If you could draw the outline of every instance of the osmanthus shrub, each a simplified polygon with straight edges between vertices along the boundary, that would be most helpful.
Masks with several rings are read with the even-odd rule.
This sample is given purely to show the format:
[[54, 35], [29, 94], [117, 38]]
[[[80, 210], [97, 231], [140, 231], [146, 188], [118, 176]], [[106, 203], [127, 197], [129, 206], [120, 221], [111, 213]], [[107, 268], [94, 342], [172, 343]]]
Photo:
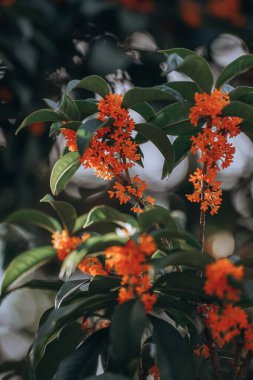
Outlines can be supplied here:
[[[65, 280], [32, 281], [19, 286], [56, 290], [55, 307], [42, 316], [36, 337], [23, 366], [23, 377], [30, 379], [94, 379], [98, 376], [101, 380], [154, 379], [169, 380], [226, 379], [243, 380], [248, 376], [253, 349], [253, 327], [250, 311], [253, 305], [251, 295], [247, 293], [244, 280], [245, 268], [253, 265], [253, 258], [233, 262], [228, 259], [215, 260], [204, 252], [204, 242], [206, 213], [217, 214], [222, 200], [221, 182], [217, 180], [218, 171], [231, 165], [235, 151], [232, 138], [241, 133], [253, 137], [253, 88], [244, 86], [233, 88], [228, 82], [253, 66], [253, 55], [241, 56], [224, 69], [215, 83], [208, 63], [195, 53], [185, 49], [163, 50], [165, 72], [176, 70], [189, 77], [189, 81], [171, 82], [150, 88], [135, 87], [122, 95], [113, 93], [105, 80], [97, 76], [71, 81], [59, 102], [46, 100], [48, 108], [35, 111], [24, 120], [18, 131], [33, 123], [42, 122], [50, 123], [50, 136], [61, 134], [65, 137], [66, 149], [52, 169], [50, 184], [53, 195], [57, 196], [65, 187], [80, 165], [93, 169], [96, 176], [113, 181], [107, 197], [117, 199], [120, 204], [131, 203], [131, 216], [108, 206], [97, 206], [84, 215], [79, 215], [71, 204], [57, 200], [50, 194], [41, 199], [54, 208], [57, 218], [40, 211], [28, 209], [15, 212], [6, 219], [7, 223], [32, 223], [47, 230], [51, 235], [51, 244], [24, 252], [15, 258], [5, 271], [2, 286], [2, 297], [17, 288], [17, 281], [49, 260], [58, 260], [62, 263], [60, 278]], [[200, 203], [200, 234], [199, 239], [180, 229], [168, 210], [155, 205], [155, 199], [149, 196], [147, 185], [139, 176], [132, 176], [130, 169], [136, 165], [143, 165], [141, 144], [150, 140], [164, 156], [162, 178], [168, 176], [189, 151], [198, 155], [199, 166], [189, 179], [193, 186], [193, 193], [185, 195], [189, 201]], [[81, 88], [97, 94], [100, 98], [73, 99], [71, 94]], [[143, 117], [144, 123], [135, 123], [128, 110], [134, 110]], [[84, 279], [76, 280], [70, 279], [77, 269]], [[157, 111], [151, 105], [154, 101], [161, 106]], [[172, 145], [168, 135], [178, 136]], [[105, 224], [107, 233], [102, 233]]]

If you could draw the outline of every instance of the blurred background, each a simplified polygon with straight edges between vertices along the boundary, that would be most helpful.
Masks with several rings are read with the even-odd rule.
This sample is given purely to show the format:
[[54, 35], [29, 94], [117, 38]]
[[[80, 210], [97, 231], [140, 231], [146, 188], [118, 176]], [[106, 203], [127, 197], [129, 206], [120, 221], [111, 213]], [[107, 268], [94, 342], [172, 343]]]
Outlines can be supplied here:
[[[50, 213], [48, 207], [38, 202], [46, 193], [50, 193], [49, 182], [50, 169], [63, 148], [63, 141], [59, 137], [54, 141], [48, 137], [48, 127], [46, 123], [36, 123], [15, 136], [15, 130], [27, 114], [45, 105], [42, 99], [47, 98], [58, 100], [67, 82], [71, 79], [79, 79], [91, 74], [101, 75], [109, 81], [115, 92], [122, 93], [135, 86], [151, 86], [161, 84], [167, 81], [181, 80], [182, 76], [172, 71], [166, 79], [162, 70], [163, 55], [155, 53], [158, 49], [184, 47], [196, 51], [209, 60], [215, 77], [228, 64], [241, 55], [253, 52], [253, 0], [42, 0], [0, 0], [0, 163], [1, 167], [0, 182], [0, 222], [12, 211], [22, 208], [35, 208]], [[246, 135], [242, 134], [232, 140], [237, 148], [234, 163], [220, 174], [224, 191], [222, 206], [218, 216], [208, 218], [206, 251], [216, 257], [233, 255], [246, 256], [251, 255], [253, 246], [253, 144]], [[145, 169], [137, 168], [136, 172], [149, 183], [150, 194], [157, 199], [157, 203], [169, 208], [182, 226], [197, 235], [198, 228], [199, 208], [186, 200], [185, 195], [192, 190], [188, 182], [189, 173], [196, 167], [196, 157], [189, 156], [177, 166], [168, 180], [160, 181], [163, 160], [156, 148], [147, 143], [143, 146]], [[40, 292], [21, 290], [5, 299], [0, 308], [0, 360], [18, 361], [24, 356], [30, 344], [41, 313], [52, 304], [52, 295]], [[107, 198], [106, 191], [111, 185], [94, 177], [91, 171], [80, 169], [59, 199], [69, 201], [83, 214], [95, 205], [104, 203], [119, 207]], [[43, 234], [35, 228], [25, 229], [19, 226], [8, 226], [2, 222], [0, 229], [1, 272], [14, 256], [28, 248], [50, 242], [50, 236]], [[234, 84], [253, 85], [253, 69], [237, 79]], [[55, 275], [57, 267], [50, 266], [38, 273], [39, 278]]]

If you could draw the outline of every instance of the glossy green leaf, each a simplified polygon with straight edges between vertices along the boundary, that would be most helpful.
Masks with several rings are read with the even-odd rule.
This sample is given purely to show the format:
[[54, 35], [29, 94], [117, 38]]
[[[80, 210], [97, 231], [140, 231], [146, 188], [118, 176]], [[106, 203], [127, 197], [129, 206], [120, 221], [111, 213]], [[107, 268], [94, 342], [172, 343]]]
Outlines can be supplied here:
[[61, 157], [61, 158], [57, 160], [53, 167], [50, 178], [50, 186], [51, 190], [54, 195], [58, 195], [66, 186], [79, 167], [80, 166], [79, 155], [77, 152], [69, 152]]
[[80, 288], [91, 280], [87, 279], [85, 280], [74, 280], [65, 282], [59, 290], [55, 298], [55, 308], [58, 309], [61, 305], [67, 298], [71, 296], [79, 290]]
[[162, 173], [162, 178], [163, 178], [169, 173], [171, 173], [174, 167], [175, 161], [175, 156], [174, 151], [172, 147], [172, 145], [165, 132], [161, 129], [153, 124], [141, 123], [142, 124], [137, 124], [135, 125], [135, 129], [138, 133], [142, 134], [145, 138], [153, 143], [161, 153], [163, 156], [167, 164], [166, 169], [167, 170]]
[[59, 110], [65, 114], [72, 120], [76, 121], [79, 120], [80, 116], [79, 110], [76, 104], [75, 105], [75, 101], [72, 100], [71, 97], [65, 94], [64, 94], [62, 98], [61, 104]]
[[84, 213], [86, 214], [81, 215], [76, 219], [75, 224], [73, 229], [73, 233], [75, 233], [83, 229], [83, 228], [87, 221], [88, 215], [88, 213]]
[[156, 125], [161, 128], [165, 129], [167, 127], [171, 125], [174, 125], [180, 122], [189, 122], [189, 111], [185, 104], [179, 103], [174, 103], [163, 108], [159, 111], [151, 121], [151, 123]]
[[212, 72], [207, 62], [204, 58], [193, 52], [187, 49], [179, 48], [174, 49], [162, 50], [158, 51], [168, 56], [172, 54], [176, 54], [180, 56], [180, 57], [184, 59], [182, 63], [179, 63], [182, 61], [178, 61], [178, 66], [173, 69], [176, 70], [186, 75], [194, 81], [201, 91], [210, 92], [212, 88], [213, 84], [213, 77]]
[[184, 58], [185, 58], [189, 55], [196, 54], [195, 52], [188, 49], [182, 48], [174, 48], [170, 49], [160, 50], [157, 52], [162, 53], [166, 55], [177, 54], [181, 57]]
[[104, 347], [108, 342], [108, 329], [103, 329], [94, 333], [90, 336], [74, 351], [64, 360], [61, 363], [57, 372], [55, 380], [80, 380], [87, 379], [87, 376], [95, 375], [97, 367], [98, 359], [99, 355]]
[[117, 296], [112, 293], [110, 294], [96, 295], [86, 298], [82, 300], [59, 308], [52, 311], [46, 318], [43, 323], [40, 327], [38, 331], [32, 347], [31, 347], [28, 360], [30, 367], [34, 369], [43, 356], [45, 351], [46, 346], [57, 337], [62, 328], [71, 322], [82, 316], [88, 316], [95, 312], [117, 304]]
[[113, 356], [115, 361], [121, 366], [126, 366], [129, 361], [139, 357], [140, 353], [141, 345], [141, 341], [143, 334], [147, 321], [146, 313], [144, 307], [142, 303], [139, 299], [135, 299], [117, 306], [117, 307], [113, 315], [110, 329], [110, 333], [111, 339]]
[[52, 233], [53, 232], [57, 230], [59, 231], [61, 230], [61, 226], [59, 222], [54, 218], [41, 211], [40, 211], [33, 209], [23, 209], [15, 212], [9, 215], [5, 220], [5, 222], [9, 223], [20, 224], [26, 223], [24, 224], [33, 224], [38, 226]]
[[190, 234], [186, 232], [183, 232], [175, 230], [175, 231], [168, 229], [159, 229], [161, 230], [152, 232], [152, 234], [157, 243], [158, 244], [162, 246], [162, 240], [165, 239], [172, 240], [176, 239], [183, 240], [188, 244], [193, 247], [199, 249], [200, 245], [196, 239]]
[[170, 379], [177, 380], [194, 380], [196, 379], [193, 368], [193, 353], [189, 346], [189, 342], [185, 339], [184, 339], [176, 328], [170, 324], [160, 319], [151, 316], [151, 321], [153, 325], [154, 332], [153, 330], [154, 341], [156, 345], [157, 362], [160, 372], [160, 380], [166, 380]]
[[77, 133], [76, 138], [78, 151], [81, 157], [84, 153], [89, 146], [90, 141], [92, 138], [94, 134], [102, 125], [101, 121], [97, 119], [87, 119], [81, 126], [78, 130]]
[[245, 55], [241, 56], [232, 62], [226, 67], [223, 70], [219, 76], [216, 82], [216, 87], [218, 88], [222, 87], [223, 84], [228, 82], [253, 67], [253, 54], [248, 54], [250, 55]]
[[55, 375], [59, 366], [63, 361], [67, 360], [70, 355], [76, 350], [77, 346], [81, 343], [84, 338], [84, 333], [80, 329], [80, 324], [76, 322], [73, 322], [68, 324], [60, 333], [57, 339], [56, 339], [47, 346], [44, 356], [36, 369], [35, 375], [35, 379], [38, 380], [55, 379]]
[[66, 229], [71, 233], [74, 227], [77, 216], [76, 211], [72, 205], [66, 202], [56, 201], [54, 199], [51, 195], [48, 194], [43, 197], [40, 202], [44, 202], [49, 203], [56, 212], [58, 215], [65, 229]]
[[175, 166], [179, 164], [187, 155], [192, 145], [191, 138], [194, 134], [193, 133], [189, 135], [184, 135], [180, 136], [174, 141], [172, 145], [175, 153]]
[[231, 101], [227, 106], [223, 108], [222, 115], [225, 116], [236, 116], [241, 118], [245, 121], [252, 122], [253, 118], [253, 107], [249, 105], [239, 101]]
[[199, 91], [198, 87], [197, 86], [194, 82], [188, 81], [176, 81], [174, 82], [169, 82], [165, 83], [165, 86], [167, 86], [177, 91], [181, 94], [183, 95], [184, 99], [188, 101], [192, 104], [194, 103], [194, 99], [195, 93]]
[[230, 100], [241, 100], [241, 98], [252, 92], [253, 92], [253, 88], [252, 87], [244, 86], [238, 86], [229, 93]]
[[108, 84], [102, 77], [95, 75], [91, 75], [79, 81], [79, 83], [77, 85], [78, 88], [86, 89], [95, 93], [103, 97], [104, 97], [110, 93], [112, 91], [111, 90]]
[[47, 109], [42, 109], [32, 113], [25, 118], [22, 123], [19, 127], [16, 132], [16, 134], [25, 127], [34, 123], [39, 122], [49, 122], [62, 121], [67, 119], [67, 116], [63, 114], [62, 113]]
[[32, 271], [35, 271], [36, 269], [52, 259], [56, 256], [56, 251], [50, 246], [46, 246], [44, 247], [40, 247], [28, 250], [20, 254], [15, 258], [12, 261], [6, 269], [4, 273], [3, 278], [1, 289], [2, 293], [4, 293], [19, 280], [23, 279], [26, 275]]
[[163, 207], [159, 206], [155, 206], [147, 211], [145, 211], [139, 215], [139, 222], [140, 228], [142, 232], [147, 232], [151, 230], [152, 229], [156, 229], [157, 225], [162, 226], [169, 229], [178, 230], [178, 226], [176, 222], [171, 216], [170, 211], [169, 211]]
[[115, 289], [119, 288], [119, 287], [121, 283], [121, 278], [112, 276], [107, 276], [95, 275], [91, 280], [89, 287], [89, 294], [92, 295], [97, 294], [106, 293]]
[[68, 94], [73, 91], [73, 88], [74, 90], [79, 83], [81, 81], [79, 80], [74, 79], [74, 80], [69, 81], [65, 89], [65, 93]]
[[75, 103], [78, 108], [81, 115], [82, 120], [83, 119], [88, 116], [94, 114], [98, 112], [97, 105], [97, 101], [94, 99], [87, 99], [85, 100], [75, 100]]
[[199, 251], [186, 251], [188, 252], [181, 251], [183, 252], [173, 253], [168, 253], [168, 255], [162, 258], [152, 260], [152, 264], [154, 265], [155, 269], [159, 271], [159, 270], [168, 266], [186, 266], [192, 268], [200, 269], [204, 269], [205, 265], [209, 264], [213, 262], [212, 258], [206, 254]]
[[155, 111], [151, 105], [150, 105], [146, 102], [141, 102], [143, 103], [138, 103], [131, 107], [131, 109], [138, 113], [147, 121], [148, 121], [155, 116]]
[[182, 96], [176, 91], [172, 89], [169, 91], [163, 91], [162, 89], [149, 87], [144, 88], [138, 87], [134, 87], [136, 88], [131, 89], [124, 94], [123, 102], [122, 106], [126, 108], [131, 108], [137, 104], [145, 102], [154, 101], [166, 100], [172, 102], [178, 101], [178, 98]]
[[91, 210], [88, 215], [84, 228], [87, 228], [101, 222], [106, 223], [111, 222], [117, 224], [122, 227], [125, 227], [125, 224], [130, 224], [132, 227], [137, 228], [138, 226], [137, 220], [131, 216], [127, 214], [122, 213], [119, 211], [109, 206], [104, 205], [100, 205], [91, 209]]

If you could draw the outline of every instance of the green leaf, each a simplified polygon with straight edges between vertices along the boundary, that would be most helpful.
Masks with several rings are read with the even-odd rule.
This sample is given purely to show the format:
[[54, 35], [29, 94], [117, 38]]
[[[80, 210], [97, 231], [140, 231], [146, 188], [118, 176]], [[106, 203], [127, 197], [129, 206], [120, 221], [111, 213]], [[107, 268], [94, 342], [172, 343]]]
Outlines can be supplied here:
[[77, 216], [76, 211], [72, 205], [66, 202], [56, 201], [54, 199], [51, 195], [47, 194], [42, 198], [40, 202], [46, 202], [50, 204], [52, 208], [56, 211], [61, 220], [62, 223], [65, 229], [66, 229], [71, 233], [74, 227]]
[[138, 103], [133, 106], [132, 107], [131, 109], [138, 113], [147, 121], [148, 121], [155, 116], [155, 111], [151, 105], [150, 105], [146, 102], [141, 102], [143, 103]]
[[253, 258], [251, 257], [246, 257], [241, 259], [240, 259], [234, 263], [237, 266], [241, 265], [251, 268], [253, 268]]
[[84, 228], [87, 228], [97, 224], [98, 223], [107, 223], [111, 222], [116, 224], [122, 227], [125, 227], [125, 224], [130, 224], [132, 227], [137, 228], [138, 226], [136, 219], [131, 216], [127, 214], [122, 213], [115, 209], [111, 207], [104, 205], [100, 205], [95, 207], [89, 212]]
[[36, 270], [36, 269], [56, 256], [56, 250], [49, 246], [42, 247], [31, 249], [22, 253], [12, 260], [12, 261], [7, 268], [4, 273], [3, 278], [1, 289], [2, 293], [4, 293], [19, 280], [20, 280], [24, 277], [29, 273]]
[[153, 230], [152, 235], [158, 244], [162, 246], [162, 240], [165, 239], [171, 240], [178, 239], [186, 241], [189, 245], [195, 248], [199, 249], [200, 245], [192, 235], [186, 232], [183, 232], [175, 230], [175, 231], [168, 229], [161, 229], [158, 231], [154, 231]]
[[238, 101], [231, 101], [227, 106], [223, 108], [222, 115], [223, 116], [234, 116], [242, 118], [245, 121], [252, 122], [253, 118], [253, 107], [242, 102]]
[[65, 282], [60, 289], [57, 294], [55, 298], [55, 308], [58, 309], [64, 301], [65, 300], [69, 297], [76, 293], [83, 285], [90, 281], [89, 279], [87, 280], [74, 280]]
[[173, 273], [168, 273], [158, 278], [152, 287], [156, 290], [158, 290], [164, 294], [174, 296], [182, 300], [182, 299], [192, 301], [200, 302], [209, 298], [205, 295], [203, 290], [204, 284], [204, 279], [201, 277], [197, 277], [196, 273], [186, 272], [171, 272]]
[[168, 253], [168, 255], [164, 257], [159, 259], [155, 259], [151, 261], [152, 264], [155, 268], [158, 271], [168, 266], [186, 266], [192, 268], [200, 269], [202, 270], [206, 267], [204, 266], [211, 263], [214, 261], [211, 257], [206, 254], [202, 253], [198, 251], [186, 251], [188, 252], [180, 251], [182, 252], [174, 253]]
[[165, 91], [162, 89], [149, 87], [143, 88], [139, 87], [135, 87], [135, 88], [128, 90], [124, 96], [122, 106], [126, 108], [131, 108], [137, 104], [150, 101], [157, 101], [162, 100], [172, 101], [174, 102], [179, 100], [177, 99], [182, 97], [181, 96], [176, 90], [170, 89], [170, 91]]
[[121, 278], [112, 276], [105, 276], [97, 275], [92, 278], [89, 287], [89, 295], [99, 294], [108, 292], [115, 289], [118, 289], [121, 283]]
[[72, 100], [71, 97], [65, 94], [64, 94], [62, 98], [61, 104], [59, 110], [65, 114], [72, 120], [76, 121], [80, 119], [80, 115], [79, 110], [76, 104], [75, 105], [75, 101]]
[[176, 70], [186, 75], [193, 80], [200, 89], [205, 92], [210, 92], [212, 88], [213, 84], [213, 75], [211, 70], [207, 62], [204, 58], [187, 49], [177, 48], [175, 49], [162, 50], [158, 52], [165, 54], [167, 56], [172, 54], [176, 54], [180, 56], [180, 57], [184, 59], [182, 63], [179, 63], [182, 61], [178, 61], [178, 66], [173, 69]]
[[70, 94], [68, 93], [72, 92], [73, 89], [76, 88], [77, 85], [79, 84], [80, 80], [78, 80], [74, 79], [74, 80], [69, 81], [66, 87], [65, 92], [66, 94]]
[[117, 307], [113, 315], [110, 330], [111, 341], [112, 345], [112, 349], [114, 360], [118, 363], [119, 367], [123, 366], [126, 367], [129, 361], [139, 357], [141, 348], [141, 340], [145, 327], [146, 327], [147, 319], [144, 307], [142, 303], [139, 299], [135, 299], [117, 306]]
[[191, 138], [194, 134], [193, 133], [189, 135], [184, 135], [180, 136], [174, 141], [172, 145], [175, 153], [175, 166], [179, 164], [186, 156], [191, 148], [192, 145]]
[[195, 93], [199, 91], [198, 87], [197, 86], [194, 82], [188, 81], [177, 81], [173, 82], [169, 82], [165, 83], [165, 86], [167, 86], [177, 91], [181, 94], [182, 94], [184, 98], [192, 104], [194, 103], [194, 99]]
[[171, 173], [174, 167], [175, 160], [175, 156], [174, 151], [170, 142], [170, 141], [164, 131], [158, 127], [152, 124], [148, 124], [142, 123], [141, 124], [137, 124], [135, 125], [135, 129], [137, 132], [142, 134], [146, 139], [150, 141], [156, 146], [163, 156], [167, 165], [166, 168], [166, 172], [165, 170], [162, 174], [162, 178], [163, 178], [169, 173]]
[[[108, 329], [103, 329], [94, 333], [90, 336], [74, 351], [64, 360], [60, 364], [55, 380], [80, 380], [87, 379], [87, 376], [95, 375], [97, 367], [99, 355], [108, 341]], [[93, 377], [97, 379], [96, 375]]]
[[39, 328], [34, 341], [33, 345], [30, 350], [28, 360], [30, 367], [34, 369], [43, 356], [45, 351], [46, 346], [57, 337], [62, 328], [71, 322], [82, 316], [88, 316], [97, 311], [111, 307], [117, 304], [116, 295], [112, 293], [108, 294], [96, 295], [89, 297], [77, 302], [64, 306], [52, 311], [47, 317]]
[[81, 157], [84, 153], [89, 146], [90, 141], [92, 138], [94, 134], [102, 125], [101, 121], [97, 119], [89, 119], [84, 122], [78, 130], [77, 133], [76, 138], [78, 151]]
[[62, 121], [67, 119], [67, 116], [63, 114], [62, 113], [47, 109], [42, 109], [37, 111], [36, 111], [27, 116], [19, 127], [16, 131], [16, 135], [17, 134], [19, 133], [21, 129], [36, 122], [49, 122]]
[[82, 120], [83, 119], [88, 116], [89, 116], [98, 112], [97, 105], [97, 101], [95, 101], [95, 99], [88, 99], [84, 100], [75, 100], [75, 103], [78, 108], [81, 115]]
[[99, 95], [104, 98], [107, 95], [111, 92], [111, 90], [108, 84], [102, 77], [95, 75], [91, 75], [79, 81], [79, 83], [77, 85], [78, 88], [81, 88], [89, 90]]
[[69, 152], [56, 161], [52, 170], [50, 178], [50, 186], [51, 190], [54, 195], [58, 195], [66, 186], [79, 167], [80, 166], [79, 155], [77, 152]]
[[[68, 356], [72, 354], [83, 339], [84, 335], [80, 330], [80, 324], [75, 322], [69, 324], [61, 331], [57, 339], [48, 345], [45, 354], [43, 358], [36, 369], [35, 376], [36, 380], [55, 379], [55, 375], [59, 366], [63, 361], [68, 360]], [[74, 379], [77, 380], [77, 378]]]
[[222, 87], [223, 84], [228, 82], [253, 67], [253, 54], [248, 54], [250, 55], [244, 55], [238, 58], [232, 62], [226, 67], [223, 70], [219, 76], [216, 82], [216, 87], [218, 88]]
[[174, 326], [160, 319], [151, 317], [151, 321], [154, 329], [153, 331], [154, 341], [156, 345], [156, 350], [157, 362], [160, 372], [160, 380], [166, 380], [170, 379], [177, 380], [195, 380], [193, 361], [193, 353], [187, 340], [183, 338]]
[[87, 221], [88, 215], [88, 213], [81, 215], [76, 219], [75, 224], [73, 229], [73, 233], [75, 233], [83, 229], [83, 228]]
[[[159, 111], [151, 121], [152, 124], [154, 124], [159, 127], [164, 129], [169, 126], [174, 125], [180, 122], [189, 122], [189, 111], [185, 104], [179, 103], [174, 103], [163, 108]], [[192, 128], [194, 128], [193, 125]]]
[[17, 223], [19, 224], [28, 223], [36, 225], [50, 232], [59, 231], [61, 230], [61, 226], [59, 222], [54, 218], [50, 216], [43, 212], [37, 210], [31, 209], [23, 209], [15, 212], [9, 215], [5, 220], [5, 222], [10, 223]]
[[159, 206], [154, 206], [154, 207], [150, 209], [147, 211], [145, 211], [139, 215], [139, 222], [140, 228], [142, 232], [147, 232], [151, 230], [149, 229], [153, 229], [156, 228], [156, 225], [163, 226], [169, 229], [178, 230], [178, 226], [176, 222], [171, 216], [169, 211], [163, 207]]
[[248, 95], [248, 94], [253, 92], [253, 88], [252, 87], [244, 86], [238, 86], [229, 93], [229, 98], [230, 96], [231, 101], [234, 100], [241, 100], [243, 97]]
[[162, 53], [166, 55], [176, 54], [183, 58], [185, 58], [189, 55], [198, 54], [188, 49], [182, 48], [171, 48], [173, 49], [159, 50], [158, 53]]

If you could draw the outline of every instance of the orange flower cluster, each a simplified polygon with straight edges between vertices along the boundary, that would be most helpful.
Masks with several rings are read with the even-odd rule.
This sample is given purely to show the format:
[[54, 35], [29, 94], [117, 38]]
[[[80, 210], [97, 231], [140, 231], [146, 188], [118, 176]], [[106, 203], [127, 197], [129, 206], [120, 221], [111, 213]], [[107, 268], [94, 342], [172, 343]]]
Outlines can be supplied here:
[[206, 93], [195, 93], [195, 104], [190, 110], [190, 122], [196, 127], [200, 118], [206, 118], [207, 122], [201, 133], [191, 138], [192, 144], [191, 152], [196, 155], [199, 150], [201, 154], [198, 161], [204, 164], [204, 170], [199, 168], [191, 175], [189, 180], [193, 185], [194, 193], [186, 196], [192, 202], [201, 203], [201, 210], [205, 212], [210, 208], [211, 216], [218, 212], [221, 202], [222, 191], [220, 188], [222, 182], [216, 181], [217, 175], [221, 168], [227, 168], [233, 161], [235, 150], [231, 143], [228, 143], [227, 139], [236, 136], [240, 133], [240, 129], [239, 125], [243, 119], [236, 117], [222, 117], [221, 114], [224, 107], [230, 103], [229, 95], [220, 90], [216, 89], [210, 95]]
[[76, 249], [77, 246], [89, 238], [90, 235], [87, 233], [84, 234], [80, 237], [75, 237], [73, 236], [71, 237], [68, 232], [64, 228], [61, 232], [55, 231], [52, 235], [52, 244], [55, 249], [56, 249], [58, 257], [61, 261], [65, 260], [65, 259], [72, 251]]
[[99, 330], [106, 328], [108, 328], [110, 325], [110, 320], [106, 319], [102, 319], [98, 317], [87, 317], [89, 318], [85, 318], [84, 322], [83, 322], [81, 327], [84, 331], [85, 330], [87, 336], [88, 336]]
[[88, 273], [93, 276], [98, 275], [107, 276], [108, 274], [104, 269], [100, 260], [96, 257], [89, 256], [87, 257], [79, 263], [78, 267], [82, 272], [87, 273]]
[[207, 266], [205, 274], [206, 276], [206, 280], [204, 289], [206, 294], [210, 296], [216, 296], [222, 299], [229, 301], [237, 302], [240, 298], [241, 290], [235, 288], [229, 284], [228, 278], [230, 277], [238, 281], [242, 280], [244, 273], [244, 266], [236, 266], [228, 259], [224, 258], [217, 261]]
[[179, 4], [180, 6], [180, 11], [182, 20], [191, 27], [193, 28], [197, 28], [201, 26], [202, 24], [202, 10], [200, 4], [198, 3], [194, 0], [180, 0]]
[[[98, 105], [98, 119], [104, 122], [110, 118], [113, 119], [113, 126], [105, 126], [96, 131], [90, 142], [89, 146], [84, 153], [80, 160], [82, 164], [85, 168], [93, 168], [97, 176], [107, 180], [115, 177], [121, 181], [116, 183], [113, 187], [114, 191], [109, 191], [110, 198], [115, 197], [119, 199], [120, 204], [125, 203], [133, 198], [138, 202], [142, 201], [143, 194], [147, 187], [146, 182], [135, 176], [131, 181], [128, 170], [134, 166], [136, 162], [140, 160], [140, 154], [137, 152], [138, 146], [132, 139], [131, 135], [135, 127], [134, 120], [130, 117], [128, 109], [122, 108], [122, 96], [117, 94], [109, 94], [103, 99], [101, 99]], [[78, 151], [76, 140], [76, 132], [63, 128], [61, 131], [65, 138], [69, 150], [73, 152]], [[144, 201], [149, 204], [154, 204], [154, 199], [147, 196]], [[143, 210], [139, 208], [132, 208], [136, 212]], [[126, 176], [126, 181], [121, 180], [124, 173]]]
[[147, 313], [151, 311], [155, 303], [157, 298], [155, 294], [150, 294], [152, 273], [151, 272], [152, 266], [146, 263], [148, 257], [150, 257], [156, 250], [156, 244], [151, 236], [143, 234], [140, 238], [138, 243], [130, 239], [124, 246], [115, 246], [105, 249], [106, 263], [106, 269], [112, 273], [122, 276], [121, 287], [119, 291], [118, 301], [121, 303], [125, 302], [139, 296], [144, 306]]
[[194, 351], [195, 355], [198, 356], [206, 358], [209, 358], [210, 356], [210, 350], [207, 344], [202, 344], [204, 345], [198, 345], [197, 347]]
[[[242, 279], [244, 272], [244, 268], [241, 266], [235, 266], [227, 259], [221, 259], [214, 263], [207, 266], [206, 271], [206, 281], [204, 289], [206, 294], [212, 296], [216, 296], [223, 301], [223, 307], [211, 304], [205, 304], [198, 307], [197, 311], [202, 317], [204, 319], [205, 325], [210, 331], [212, 338], [219, 348], [223, 347], [227, 343], [231, 342], [234, 337], [244, 334], [244, 347], [247, 351], [253, 349], [253, 325], [249, 323], [247, 314], [241, 307], [233, 305], [231, 302], [236, 302], [240, 300], [240, 290], [235, 288], [228, 283], [228, 276], [238, 281]], [[209, 352], [208, 347], [204, 346], [196, 349], [195, 352], [197, 355], [207, 357]]]
[[150, 13], [154, 11], [154, 7], [155, 5], [154, 0], [115, 0], [115, 1], [120, 3], [127, 8], [131, 9], [132, 10], [144, 13]]

